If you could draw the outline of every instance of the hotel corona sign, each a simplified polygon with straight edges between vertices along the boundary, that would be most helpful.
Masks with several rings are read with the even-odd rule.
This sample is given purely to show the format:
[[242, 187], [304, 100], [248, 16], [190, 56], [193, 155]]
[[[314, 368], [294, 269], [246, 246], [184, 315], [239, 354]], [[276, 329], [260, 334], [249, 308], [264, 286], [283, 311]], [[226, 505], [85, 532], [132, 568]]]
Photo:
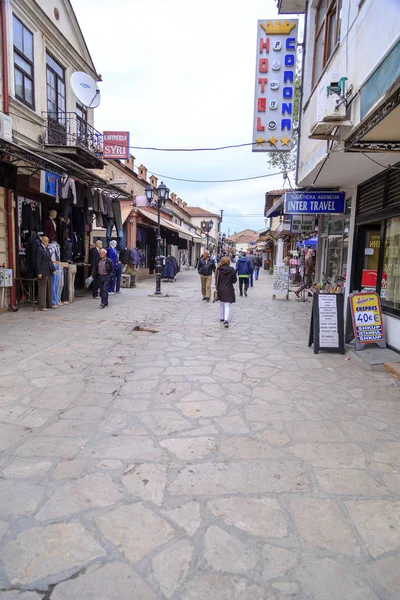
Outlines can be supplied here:
[[254, 152], [285, 151], [291, 151], [292, 145], [294, 98], [296, 58], [298, 19], [281, 21], [265, 20], [258, 20], [257, 48], [253, 137], [254, 144], [252, 148]]

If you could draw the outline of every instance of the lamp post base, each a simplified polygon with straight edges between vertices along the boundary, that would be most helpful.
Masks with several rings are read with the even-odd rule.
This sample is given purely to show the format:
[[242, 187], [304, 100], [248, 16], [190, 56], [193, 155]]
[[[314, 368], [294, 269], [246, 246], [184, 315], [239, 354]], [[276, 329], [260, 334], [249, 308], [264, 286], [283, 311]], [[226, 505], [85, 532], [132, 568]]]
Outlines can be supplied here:
[[169, 297], [169, 294], [165, 294], [160, 292], [161, 293], [148, 294], [148, 297], [160, 298], [164, 298]]

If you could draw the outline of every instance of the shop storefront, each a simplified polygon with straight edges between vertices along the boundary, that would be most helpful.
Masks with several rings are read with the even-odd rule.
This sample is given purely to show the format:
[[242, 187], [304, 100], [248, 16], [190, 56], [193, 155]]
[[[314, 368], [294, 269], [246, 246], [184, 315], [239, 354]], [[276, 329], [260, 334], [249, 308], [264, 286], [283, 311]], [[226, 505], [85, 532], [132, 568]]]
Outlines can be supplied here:
[[353, 290], [374, 290], [380, 295], [386, 330], [388, 344], [400, 352], [400, 163], [393, 168], [389, 169], [358, 186], [355, 228], [352, 287]]
[[59, 162], [66, 168], [66, 175], [60, 176], [48, 171], [42, 170], [30, 175], [22, 174], [18, 176], [15, 196], [15, 236], [16, 258], [15, 268], [17, 299], [21, 302], [33, 300], [36, 283], [36, 267], [35, 256], [43, 235], [49, 238], [49, 250], [59, 276], [57, 280], [57, 298], [53, 295], [53, 306], [74, 301], [75, 290], [83, 290], [85, 279], [89, 274], [88, 262], [90, 235], [93, 227], [101, 224], [104, 228], [106, 240], [110, 239], [112, 229], [116, 229], [119, 242], [124, 247], [124, 240], [119, 196], [126, 194], [89, 171], [60, 158]]
[[324, 280], [333, 281], [338, 277], [346, 278], [349, 258], [348, 254], [350, 223], [351, 199], [345, 201], [346, 202], [345, 215], [321, 215], [319, 219], [319, 259], [317, 263], [317, 276], [320, 281]]

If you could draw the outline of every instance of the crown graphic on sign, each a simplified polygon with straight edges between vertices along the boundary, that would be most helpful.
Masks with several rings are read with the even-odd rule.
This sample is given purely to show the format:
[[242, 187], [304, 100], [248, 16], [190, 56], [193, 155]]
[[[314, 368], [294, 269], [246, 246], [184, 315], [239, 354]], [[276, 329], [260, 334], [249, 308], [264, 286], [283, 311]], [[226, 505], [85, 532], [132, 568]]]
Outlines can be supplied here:
[[261, 26], [267, 35], [276, 34], [289, 34], [292, 29], [296, 26], [296, 23], [289, 24], [289, 21], [282, 22], [278, 20], [277, 22], [269, 21], [265, 24], [261, 24]]

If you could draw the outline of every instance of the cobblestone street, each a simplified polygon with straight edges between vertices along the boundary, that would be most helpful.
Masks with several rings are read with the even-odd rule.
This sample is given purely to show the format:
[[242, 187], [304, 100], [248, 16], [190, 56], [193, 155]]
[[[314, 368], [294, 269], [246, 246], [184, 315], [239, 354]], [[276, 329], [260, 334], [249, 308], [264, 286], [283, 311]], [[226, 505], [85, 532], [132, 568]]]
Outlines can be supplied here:
[[[167, 298], [150, 298], [155, 282], [147, 281], [110, 299], [110, 307], [102, 311], [88, 295], [72, 304], [46, 313], [25, 309], [0, 316], [0, 357], [2, 368], [0, 403], [0, 599], [9, 600], [399, 600], [400, 591], [400, 385], [387, 374], [363, 370], [355, 360], [328, 353], [316, 355], [307, 347], [310, 305], [271, 299], [271, 277], [263, 272], [247, 298], [236, 298], [229, 330], [220, 325], [218, 305], [201, 301], [199, 277], [194, 271], [184, 271], [175, 283], [163, 283]], [[133, 331], [136, 325], [158, 331]]]

